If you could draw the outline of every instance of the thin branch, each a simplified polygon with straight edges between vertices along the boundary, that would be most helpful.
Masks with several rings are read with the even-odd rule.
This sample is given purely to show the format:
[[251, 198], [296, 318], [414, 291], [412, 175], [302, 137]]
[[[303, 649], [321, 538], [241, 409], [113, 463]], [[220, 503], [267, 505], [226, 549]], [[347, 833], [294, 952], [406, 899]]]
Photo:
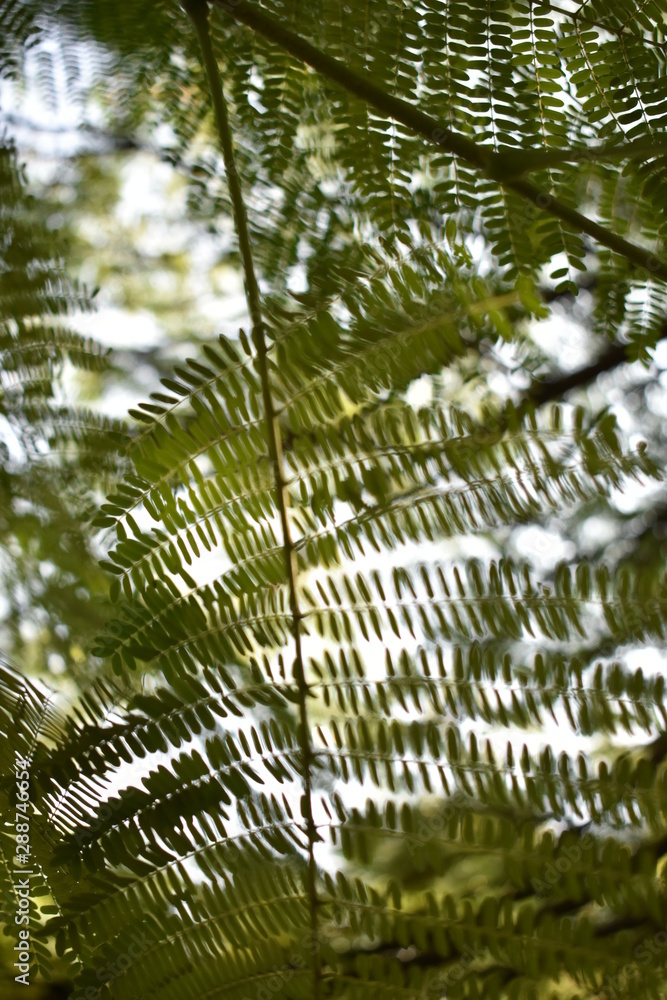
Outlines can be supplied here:
[[[317, 941], [319, 900], [317, 890], [317, 875], [314, 846], [318, 839], [312, 808], [312, 772], [314, 757], [309, 728], [307, 702], [309, 691], [305, 676], [301, 637], [301, 622], [303, 618], [298, 599], [296, 549], [291, 537], [288, 514], [289, 497], [284, 470], [280, 427], [272, 396], [268, 366], [267, 351], [259, 288], [255, 272], [245, 206], [240, 179], [236, 167], [232, 134], [221, 80], [209, 30], [209, 12], [207, 0], [185, 0], [184, 6], [198, 37], [214, 109], [219, 139], [225, 167], [244, 273], [246, 295], [252, 326], [252, 337], [257, 353], [257, 368], [260, 378], [266, 419], [268, 448], [274, 471], [277, 506], [281, 523], [295, 652], [293, 674], [297, 688], [300, 717], [300, 744], [302, 752], [304, 789], [302, 812], [305, 820], [308, 845], [308, 893], [310, 908], [310, 926], [313, 942]], [[313, 1000], [320, 1000], [321, 962], [318, 948], [313, 955]]]
[[[667, 140], [642, 138], [624, 143], [607, 143], [596, 146], [584, 146], [559, 149], [523, 149], [503, 148], [496, 154], [506, 176], [515, 178], [532, 171], [562, 164], [588, 162], [612, 162], [633, 159], [649, 160], [655, 157], [667, 155]], [[496, 167], [496, 176], [500, 176]]]
[[[654, 276], [667, 282], [667, 262], [659, 259], [651, 251], [626, 240], [590, 219], [531, 182], [517, 176], [516, 153], [496, 153], [489, 147], [480, 145], [467, 137], [456, 133], [409, 103], [388, 93], [375, 85], [368, 74], [360, 74], [305, 40], [247, 0], [212, 0], [216, 5], [301, 61], [305, 62], [349, 92], [423, 137], [429, 142], [478, 168], [485, 175], [535, 205], [538, 209], [567, 223]], [[533, 157], [530, 169], [536, 169], [538, 151], [526, 151], [520, 156]]]
[[[574, 389], [583, 387], [593, 381], [600, 375], [628, 362], [626, 344], [612, 344], [592, 362], [567, 374], [559, 376], [552, 376], [547, 379], [537, 382], [526, 392], [526, 398], [537, 405], [542, 405], [560, 398], [566, 393]], [[667, 339], [667, 323], [660, 337], [659, 341]]]

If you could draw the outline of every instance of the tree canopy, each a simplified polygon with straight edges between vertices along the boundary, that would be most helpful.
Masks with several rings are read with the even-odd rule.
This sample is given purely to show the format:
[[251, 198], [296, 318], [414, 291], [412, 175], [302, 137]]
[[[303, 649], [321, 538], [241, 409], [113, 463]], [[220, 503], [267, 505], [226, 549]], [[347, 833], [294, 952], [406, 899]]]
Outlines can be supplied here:
[[[1, 969], [5, 995], [132, 1000], [358, 998], [372, 990], [393, 998], [659, 998], [667, 986], [665, 622], [667, 505], [662, 480], [665, 447], [667, 8], [664, 0], [514, 0], [322, 0], [314, 7], [298, 0], [0, 1], [0, 82], [6, 95], [37, 94], [57, 118], [59, 101], [78, 107], [79, 132], [51, 182], [40, 186], [22, 166], [21, 117], [7, 111], [0, 160], [0, 592], [4, 658], [0, 666], [0, 831]], [[180, 179], [181, 215], [151, 222], [155, 238], [122, 221], [120, 170], [142, 157]], [[172, 338], [167, 348], [109, 350], [81, 331], [108, 284], [126, 309], [138, 304]], [[119, 387], [131, 392], [149, 383], [125, 416], [104, 405]], [[188, 252], [170, 249], [169, 230], [187, 232]], [[233, 298], [241, 280], [246, 298], [240, 330]], [[207, 313], [202, 300], [215, 288], [220, 310]]]

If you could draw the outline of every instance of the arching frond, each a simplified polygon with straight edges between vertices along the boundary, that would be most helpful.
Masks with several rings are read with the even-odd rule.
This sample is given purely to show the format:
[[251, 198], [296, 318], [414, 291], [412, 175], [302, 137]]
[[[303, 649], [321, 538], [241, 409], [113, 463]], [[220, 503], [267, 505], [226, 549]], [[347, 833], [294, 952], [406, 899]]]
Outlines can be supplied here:
[[[12, 21], [7, 53], [58, 25], [70, 48], [89, 38], [102, 47], [115, 123], [131, 128], [160, 119], [174, 129], [173, 154], [194, 157], [193, 212], [232, 215], [250, 322], [183, 362], [132, 415], [138, 427], [126, 444], [127, 464], [94, 522], [111, 540], [106, 559], [116, 617], [100, 629], [95, 651], [120, 677], [141, 669], [143, 690], [100, 682], [43, 728], [44, 695], [8, 670], [0, 674], [0, 725], [33, 754], [35, 857], [48, 901], [38, 928], [45, 970], [51, 947], [85, 997], [354, 998], [372, 991], [392, 997], [616, 997], [621, 986], [649, 999], [665, 988], [665, 951], [654, 947], [667, 921], [663, 881], [666, 812], [664, 680], [631, 661], [641, 644], [664, 645], [667, 584], [663, 562], [650, 575], [612, 551], [606, 560], [575, 552], [537, 568], [510, 549], [518, 529], [613, 502], [630, 486], [658, 485], [660, 458], [628, 435], [612, 408], [557, 400], [577, 384], [536, 380], [542, 360], [530, 337], [530, 321], [547, 313], [534, 288], [546, 276], [552, 297], [576, 293], [578, 273], [594, 274], [591, 327], [614, 341], [614, 364], [643, 355], [663, 335], [666, 264], [663, 255], [664, 2], [632, 5], [436, 0], [307, 6], [249, 0], [123, 5], [103, 3], [43, 5]], [[83, 468], [122, 429], [42, 402], [61, 357], [97, 364], [85, 343], [53, 324], [30, 324], [22, 296], [11, 294], [6, 367], [38, 436], [74, 443]], [[23, 261], [29, 308], [52, 317], [80, 294]], [[514, 351], [520, 362], [503, 378], [498, 359]], [[13, 906], [6, 846], [3, 900]]]

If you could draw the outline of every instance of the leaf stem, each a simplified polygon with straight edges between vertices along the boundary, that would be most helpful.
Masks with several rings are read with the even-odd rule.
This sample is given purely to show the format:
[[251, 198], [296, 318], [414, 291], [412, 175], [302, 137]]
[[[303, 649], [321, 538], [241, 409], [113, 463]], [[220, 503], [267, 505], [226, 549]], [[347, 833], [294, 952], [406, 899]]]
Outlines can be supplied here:
[[[300, 742], [303, 766], [304, 794], [302, 798], [302, 814], [305, 820], [308, 849], [308, 895], [310, 903], [310, 927], [313, 943], [317, 941], [318, 913], [317, 872], [313, 846], [319, 838], [315, 826], [312, 807], [312, 771], [314, 756], [308, 719], [307, 701], [309, 690], [305, 676], [301, 632], [302, 613], [298, 601], [296, 548], [291, 537], [288, 513], [289, 499], [284, 468], [281, 432], [271, 390], [267, 348], [259, 287], [256, 276], [249, 233], [246, 208], [235, 160], [233, 140], [221, 78], [211, 40], [207, 0], [187, 0], [182, 4], [197, 34], [214, 109], [219, 141], [223, 157], [243, 268], [247, 303], [252, 325], [252, 339], [257, 353], [256, 366], [260, 379], [267, 426], [267, 440], [274, 473], [277, 506], [281, 523], [294, 646], [293, 676], [297, 687], [300, 719]], [[320, 999], [321, 967], [319, 949], [315, 949], [313, 960], [313, 1000]]]

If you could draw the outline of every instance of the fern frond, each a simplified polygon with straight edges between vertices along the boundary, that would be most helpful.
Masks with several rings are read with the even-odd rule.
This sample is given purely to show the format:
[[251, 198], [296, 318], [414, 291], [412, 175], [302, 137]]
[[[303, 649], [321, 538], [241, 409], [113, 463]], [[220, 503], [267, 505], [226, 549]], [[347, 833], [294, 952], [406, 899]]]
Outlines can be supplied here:
[[[233, 215], [238, 248], [223, 255], [243, 267], [250, 324], [182, 363], [132, 415], [140, 426], [124, 442], [128, 465], [94, 522], [113, 539], [103, 565], [112, 575], [116, 620], [100, 628], [95, 652], [119, 675], [142, 666], [145, 689], [99, 682], [73, 708], [41, 724], [47, 696], [6, 670], [0, 671], [0, 726], [33, 752], [36, 856], [47, 904], [38, 932], [45, 966], [52, 946], [80, 990], [111, 998], [262, 997], [446, 996], [524, 998], [615, 993], [629, 966], [638, 998], [656, 996], [665, 987], [664, 952], [638, 957], [667, 921], [664, 885], [666, 786], [664, 678], [630, 665], [639, 644], [664, 644], [667, 577], [604, 557], [537, 568], [509, 554], [514, 528], [609, 505], [626, 485], [660, 481], [659, 464], [644, 447], [630, 447], [613, 413], [587, 405], [533, 406], [540, 393], [493, 389], [486, 373], [505, 345], [517, 348], [515, 372], [539, 371], [528, 320], [545, 315], [534, 289], [546, 273], [554, 296], [576, 294], [580, 272], [595, 269], [592, 334], [629, 342], [627, 359], [642, 358], [663, 334], [667, 265], [663, 258], [666, 5], [473, 0], [321, 2], [316, 15], [300, 3], [188, 0], [186, 14], [173, 4], [64, 2], [11, 14], [2, 59], [16, 72], [16, 50], [58, 24], [66, 48], [92, 38], [108, 71], [112, 120], [130, 129], [161, 121], [172, 125], [172, 154], [193, 156], [192, 213]], [[94, 367], [101, 359], [54, 318], [87, 304], [37, 224], [21, 227], [14, 165], [2, 190], [19, 235], [6, 243], [23, 286], [6, 290], [6, 400], [30, 423], [33, 444], [46, 440], [84, 468], [121, 427], [46, 402], [63, 358]], [[3, 830], [3, 903], [13, 907], [9, 834]], [[416, 381], [433, 390], [430, 404], [410, 405]]]

